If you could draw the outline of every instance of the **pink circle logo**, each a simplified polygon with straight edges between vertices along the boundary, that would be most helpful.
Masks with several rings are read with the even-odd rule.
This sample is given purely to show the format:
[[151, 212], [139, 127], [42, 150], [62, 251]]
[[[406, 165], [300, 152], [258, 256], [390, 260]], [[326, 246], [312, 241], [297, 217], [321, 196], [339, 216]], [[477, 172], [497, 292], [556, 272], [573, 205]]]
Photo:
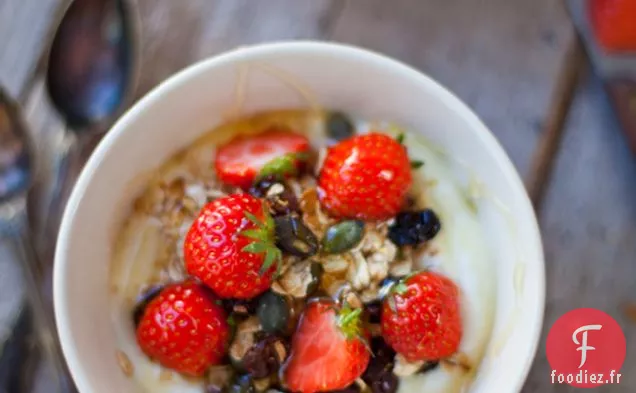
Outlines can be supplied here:
[[596, 387], [607, 384], [619, 384], [621, 376], [620, 370], [624, 362], [626, 354], [626, 341], [624, 333], [619, 325], [611, 316], [600, 310], [588, 308], [583, 308], [568, 312], [557, 320], [552, 327], [547, 336], [546, 351], [548, 361], [551, 366], [551, 379], [554, 384], [567, 384], [575, 387], [586, 388]]

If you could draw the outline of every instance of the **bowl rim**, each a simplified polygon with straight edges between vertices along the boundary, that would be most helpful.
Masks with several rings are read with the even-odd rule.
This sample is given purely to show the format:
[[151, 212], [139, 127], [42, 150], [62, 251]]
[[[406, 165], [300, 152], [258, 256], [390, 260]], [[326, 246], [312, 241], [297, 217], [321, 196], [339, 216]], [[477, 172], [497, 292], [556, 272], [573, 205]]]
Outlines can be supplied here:
[[533, 239], [526, 239], [539, 256], [531, 265], [535, 279], [533, 295], [537, 301], [537, 309], [530, 311], [537, 316], [529, 330], [530, 348], [523, 361], [521, 372], [515, 379], [512, 391], [517, 392], [521, 390], [536, 356], [542, 331], [545, 309], [545, 257], [537, 217], [524, 185], [514, 165], [498, 140], [472, 109], [452, 92], [423, 72], [405, 63], [375, 51], [353, 45], [326, 41], [304, 40], [287, 40], [243, 46], [197, 61], [175, 73], [149, 91], [133, 105], [114, 123], [88, 159], [72, 191], [64, 211], [56, 245], [53, 278], [53, 294], [55, 317], [58, 335], [68, 367], [80, 392], [93, 391], [87, 372], [80, 361], [81, 357], [68, 328], [68, 313], [66, 269], [67, 251], [71, 244], [70, 234], [75, 222], [74, 213], [88, 187], [94, 172], [100, 165], [113, 145], [127, 130], [130, 124], [163, 96], [199, 75], [225, 63], [233, 63], [274, 53], [280, 54], [287, 53], [323, 53], [332, 56], [352, 56], [390, 68], [392, 73], [400, 73], [429, 87], [438, 99], [456, 110], [456, 116], [461, 116], [476, 129], [481, 131], [478, 136], [487, 146], [495, 161], [514, 188], [521, 189], [522, 207], [529, 219], [527, 225], [533, 235]]

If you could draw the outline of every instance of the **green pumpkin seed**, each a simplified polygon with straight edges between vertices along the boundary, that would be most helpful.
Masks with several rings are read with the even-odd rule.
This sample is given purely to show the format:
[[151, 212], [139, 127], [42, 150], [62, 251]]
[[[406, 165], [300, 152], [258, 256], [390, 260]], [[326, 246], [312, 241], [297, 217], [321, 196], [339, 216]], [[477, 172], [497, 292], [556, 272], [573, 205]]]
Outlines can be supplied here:
[[284, 298], [272, 292], [268, 292], [260, 297], [258, 306], [257, 313], [263, 331], [270, 333], [284, 332], [288, 323], [290, 312], [288, 304]]
[[326, 122], [326, 127], [328, 136], [336, 140], [342, 140], [353, 136], [355, 129], [350, 119], [344, 114], [340, 112], [333, 112], [328, 115]]
[[330, 254], [335, 254], [342, 253], [351, 249], [358, 245], [363, 236], [364, 228], [364, 222], [353, 220], [348, 221], [343, 221], [328, 228], [322, 241], [323, 252]]
[[318, 240], [311, 230], [303, 223], [302, 219], [293, 215], [287, 215], [275, 218], [275, 225], [277, 244], [284, 252], [304, 258], [310, 257], [318, 252]]

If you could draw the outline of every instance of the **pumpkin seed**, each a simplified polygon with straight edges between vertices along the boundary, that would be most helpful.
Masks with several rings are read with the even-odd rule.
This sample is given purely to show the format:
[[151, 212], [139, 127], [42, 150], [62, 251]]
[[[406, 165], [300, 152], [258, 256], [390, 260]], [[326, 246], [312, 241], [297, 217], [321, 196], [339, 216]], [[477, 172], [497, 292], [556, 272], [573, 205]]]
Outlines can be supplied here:
[[328, 116], [326, 120], [326, 127], [328, 136], [336, 140], [342, 140], [353, 136], [355, 129], [353, 125], [351, 120], [343, 113], [339, 112], [331, 112]]
[[260, 297], [258, 307], [256, 312], [263, 330], [268, 333], [284, 332], [287, 326], [290, 313], [289, 306], [284, 298], [272, 292], [268, 292]]
[[275, 224], [277, 241], [277, 245], [285, 252], [299, 257], [306, 258], [316, 254], [318, 250], [318, 240], [311, 230], [304, 224], [300, 218], [294, 215], [287, 215], [275, 218]]
[[351, 249], [358, 245], [362, 239], [364, 230], [364, 223], [360, 221], [352, 220], [343, 221], [328, 228], [322, 241], [322, 247], [324, 252], [328, 254], [335, 254], [342, 253]]

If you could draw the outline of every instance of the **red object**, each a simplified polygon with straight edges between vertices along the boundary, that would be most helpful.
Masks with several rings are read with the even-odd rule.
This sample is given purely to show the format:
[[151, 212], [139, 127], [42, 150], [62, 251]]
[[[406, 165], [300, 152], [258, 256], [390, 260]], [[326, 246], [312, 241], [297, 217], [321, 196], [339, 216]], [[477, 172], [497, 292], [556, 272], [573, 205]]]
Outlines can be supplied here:
[[344, 218], [353, 218], [365, 220], [384, 220], [395, 216], [403, 206], [406, 195], [412, 183], [411, 164], [405, 147], [390, 136], [377, 133], [363, 134], [342, 141], [328, 150], [319, 176], [320, 198], [322, 204], [332, 216]]
[[309, 303], [301, 317], [297, 330], [293, 336], [290, 356], [284, 365], [282, 371], [285, 387], [293, 392], [312, 393], [344, 389], [353, 383], [365, 370], [370, 359], [370, 353], [362, 339], [367, 340], [370, 335], [361, 327], [360, 310], [338, 309], [334, 303], [327, 301], [315, 301]]
[[385, 299], [383, 303], [381, 322], [382, 328], [382, 334], [386, 342], [397, 352], [401, 354], [409, 361], [430, 360], [436, 360], [448, 357], [457, 352], [462, 336], [462, 326], [457, 286], [448, 278], [432, 272], [422, 272], [406, 279], [406, 281], [393, 287], [391, 292]]
[[600, 45], [606, 50], [615, 52], [636, 51], [636, 0], [589, 0], [589, 10], [592, 29]]
[[209, 291], [192, 281], [183, 283], [173, 284], [164, 288], [160, 294], [149, 303], [145, 310], [137, 329], [137, 340], [144, 353], [166, 367], [189, 376], [202, 376], [208, 367], [220, 363], [226, 354], [230, 337], [230, 330], [226, 320], [227, 316], [223, 308], [217, 304]]
[[218, 149], [215, 161], [215, 166], [218, 178], [224, 183], [244, 189], [248, 189], [263, 166], [272, 160], [289, 153], [298, 153], [308, 151], [310, 142], [304, 136], [283, 131], [272, 130], [258, 135], [236, 138]]
[[626, 338], [618, 322], [606, 313], [600, 310], [588, 308], [571, 310], [559, 318], [553, 325], [548, 333], [546, 343], [546, 354], [551, 370], [551, 381], [556, 384], [568, 384], [575, 387], [584, 388], [598, 387], [604, 385], [621, 383], [621, 371], [626, 355]]
[[[206, 205], [195, 220], [186, 235], [184, 246], [184, 256], [186, 268], [189, 274], [195, 276], [222, 298], [232, 298], [247, 299], [255, 297], [269, 288], [276, 269], [276, 263], [280, 260], [281, 252], [275, 246], [273, 223], [267, 212], [263, 210], [264, 202], [248, 194], [234, 194], [214, 201]], [[264, 264], [267, 255], [270, 255], [270, 266], [265, 268]], [[255, 248], [250, 251], [244, 249], [248, 245]], [[258, 224], [251, 220], [256, 219]]]

